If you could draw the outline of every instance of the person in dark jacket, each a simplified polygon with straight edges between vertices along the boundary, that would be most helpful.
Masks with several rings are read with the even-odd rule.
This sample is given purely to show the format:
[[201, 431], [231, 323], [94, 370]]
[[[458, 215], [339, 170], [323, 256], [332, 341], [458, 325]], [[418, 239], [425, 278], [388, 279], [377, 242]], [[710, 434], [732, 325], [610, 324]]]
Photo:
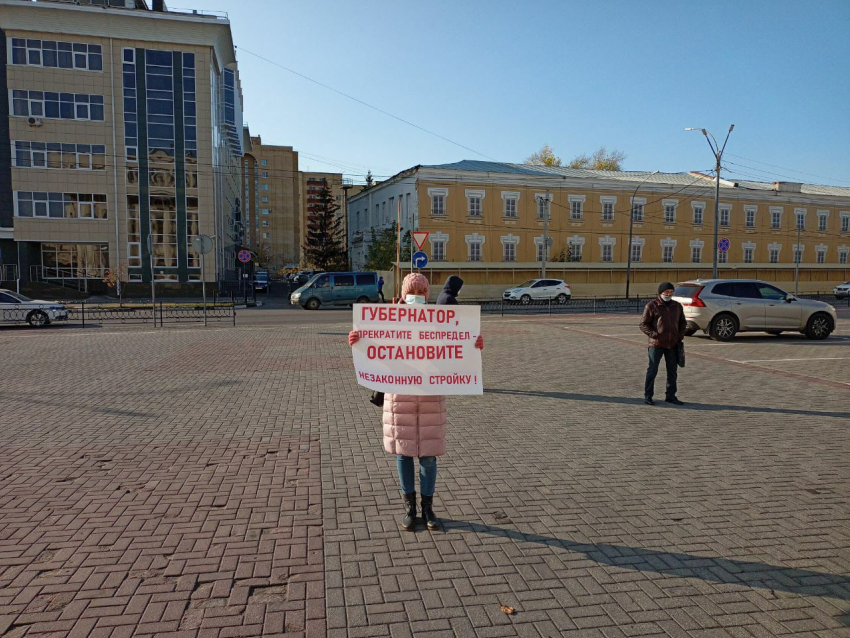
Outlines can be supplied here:
[[381, 303], [386, 303], [383, 291], [384, 283], [384, 278], [381, 276], [379, 276], [378, 283], [377, 282], [378, 292], [381, 298]]
[[437, 300], [437, 305], [458, 305], [457, 296], [464, 282], [460, 277], [452, 275], [448, 277], [444, 285], [444, 287]]
[[661, 358], [665, 360], [667, 377], [665, 402], [677, 405], [684, 405], [677, 397], [678, 349], [684, 339], [687, 324], [682, 305], [672, 299], [675, 286], [669, 282], [664, 282], [658, 288], [658, 296], [646, 305], [640, 325], [641, 331], [649, 337], [648, 355], [649, 359], [645, 382], [644, 402], [649, 405], [653, 405], [654, 386]]

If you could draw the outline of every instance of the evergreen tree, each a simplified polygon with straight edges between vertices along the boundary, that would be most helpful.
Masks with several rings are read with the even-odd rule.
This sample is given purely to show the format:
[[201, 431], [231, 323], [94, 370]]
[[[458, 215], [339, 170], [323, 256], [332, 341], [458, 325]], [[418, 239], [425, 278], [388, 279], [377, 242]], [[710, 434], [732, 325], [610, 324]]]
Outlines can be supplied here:
[[325, 185], [319, 194], [316, 208], [308, 214], [306, 240], [303, 246], [305, 262], [314, 268], [326, 271], [338, 269], [343, 270], [347, 269], [347, 257], [344, 246], [343, 233], [343, 220], [338, 214], [340, 207], [336, 202], [329, 188]]
[[[369, 270], [391, 270], [394, 266], [397, 254], [396, 247], [398, 227], [395, 220], [391, 226], [380, 231], [371, 230], [371, 240], [367, 250], [365, 267]], [[402, 236], [401, 256], [401, 263], [409, 262], [411, 258], [412, 237], [409, 230]]]

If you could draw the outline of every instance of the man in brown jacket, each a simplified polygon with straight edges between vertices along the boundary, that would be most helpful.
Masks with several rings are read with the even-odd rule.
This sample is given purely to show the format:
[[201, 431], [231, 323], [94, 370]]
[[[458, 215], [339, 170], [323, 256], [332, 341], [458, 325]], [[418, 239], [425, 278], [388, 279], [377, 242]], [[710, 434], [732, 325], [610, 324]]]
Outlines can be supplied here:
[[687, 325], [682, 305], [672, 299], [674, 292], [674, 284], [665, 281], [658, 287], [658, 296], [646, 305], [640, 326], [641, 331], [649, 337], [649, 345], [648, 349], [649, 363], [646, 374], [644, 398], [646, 404], [653, 405], [654, 385], [661, 359], [665, 360], [667, 375], [665, 402], [677, 405], [684, 405], [677, 397], [678, 350], [679, 344], [683, 342]]

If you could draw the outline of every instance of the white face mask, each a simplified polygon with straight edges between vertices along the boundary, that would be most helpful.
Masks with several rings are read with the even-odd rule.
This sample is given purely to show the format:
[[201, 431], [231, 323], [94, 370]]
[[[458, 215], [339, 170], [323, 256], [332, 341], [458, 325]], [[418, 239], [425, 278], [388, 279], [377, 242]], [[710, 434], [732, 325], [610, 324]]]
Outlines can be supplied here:
[[419, 295], [415, 295], [407, 294], [405, 300], [406, 304], [425, 304], [426, 302], [425, 296]]
[[661, 298], [664, 302], [668, 302], [672, 300], [673, 295], [671, 294], [663, 294], [662, 293]]

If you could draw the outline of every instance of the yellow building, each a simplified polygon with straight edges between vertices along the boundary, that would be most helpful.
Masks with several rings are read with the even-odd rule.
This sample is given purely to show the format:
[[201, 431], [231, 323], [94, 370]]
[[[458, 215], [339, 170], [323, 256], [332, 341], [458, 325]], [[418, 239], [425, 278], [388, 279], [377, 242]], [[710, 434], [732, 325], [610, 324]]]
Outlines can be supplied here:
[[[0, 113], [0, 264], [14, 268], [22, 281], [80, 281], [98, 288], [106, 267], [125, 267], [130, 286], [155, 280], [177, 290], [233, 275], [236, 242], [232, 231], [240, 216], [241, 92], [228, 19], [219, 16], [168, 11], [162, 0], [154, 0], [150, 8], [143, 0], [102, 3], [53, 1], [0, 0], [0, 36], [5, 47], [1, 82], [8, 90], [8, 109]], [[191, 240], [201, 232], [215, 238], [215, 252], [207, 257], [204, 274]]]
[[[492, 162], [464, 161], [453, 164], [415, 167], [349, 199], [349, 237], [353, 267], [363, 267], [371, 228], [386, 228], [399, 217], [403, 228], [430, 232], [424, 250], [431, 261], [425, 269], [435, 281], [459, 273], [478, 295], [491, 297], [509, 285], [540, 275], [544, 256], [544, 235], [552, 240], [546, 261], [547, 276], [566, 279], [576, 295], [624, 294], [631, 218], [632, 290], [639, 294], [653, 293], [659, 281], [712, 276], [715, 195], [713, 176], [696, 173], [657, 174], [542, 167]], [[781, 283], [793, 281], [798, 251], [801, 291], [826, 290], [850, 277], [850, 188], [788, 183], [772, 184], [721, 180], [718, 237], [729, 239], [729, 252], [718, 252], [720, 277], [755, 277]]]

